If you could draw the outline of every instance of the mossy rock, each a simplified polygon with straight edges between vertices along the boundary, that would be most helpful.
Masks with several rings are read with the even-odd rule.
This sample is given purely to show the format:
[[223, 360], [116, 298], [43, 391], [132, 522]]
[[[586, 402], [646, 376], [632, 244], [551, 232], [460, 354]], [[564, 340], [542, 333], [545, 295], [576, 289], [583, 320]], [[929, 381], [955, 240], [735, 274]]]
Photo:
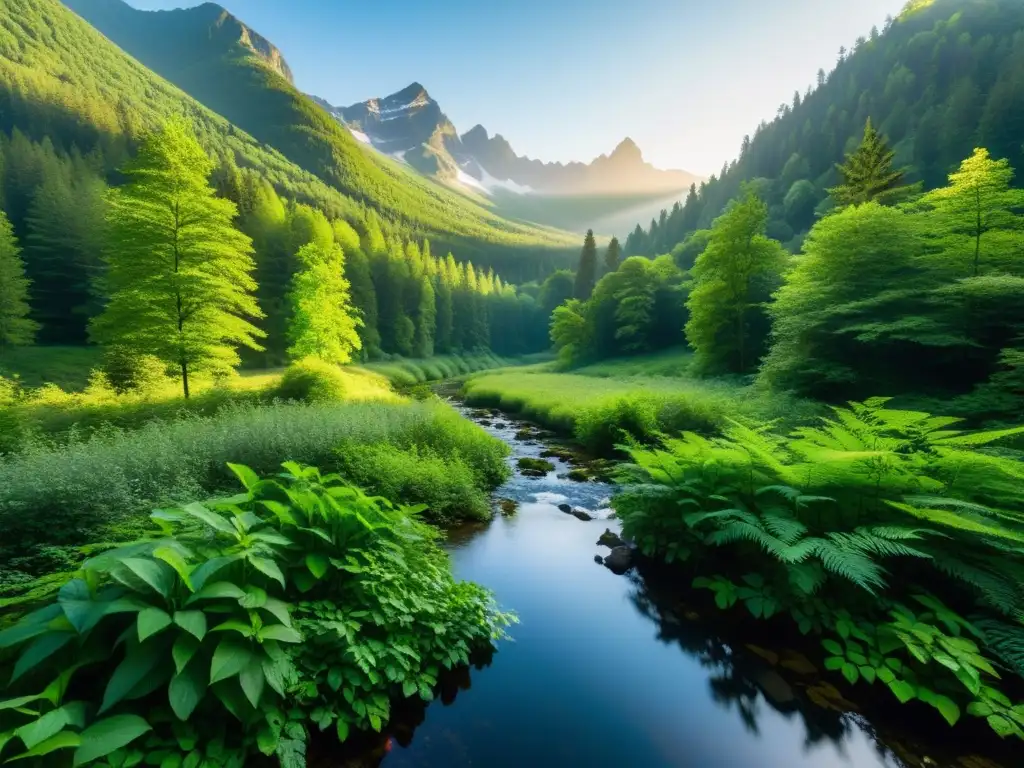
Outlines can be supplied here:
[[522, 441], [528, 441], [534, 439], [536, 433], [530, 428], [523, 428], [516, 431], [514, 435], [514, 439]]
[[591, 478], [590, 473], [587, 469], [581, 468], [575, 468], [570, 470], [567, 476], [570, 480], [577, 482], [588, 482]]
[[533, 470], [542, 472], [545, 474], [555, 469], [555, 465], [546, 459], [527, 457], [523, 457], [518, 460], [517, 464], [520, 470]]
[[548, 473], [542, 470], [532, 469], [525, 469], [520, 471], [520, 474], [525, 477], [532, 478], [541, 478], [545, 477]]
[[498, 506], [501, 512], [505, 516], [509, 516], [513, 515], [517, 512], [519, 505], [515, 500], [504, 498], [498, 500]]

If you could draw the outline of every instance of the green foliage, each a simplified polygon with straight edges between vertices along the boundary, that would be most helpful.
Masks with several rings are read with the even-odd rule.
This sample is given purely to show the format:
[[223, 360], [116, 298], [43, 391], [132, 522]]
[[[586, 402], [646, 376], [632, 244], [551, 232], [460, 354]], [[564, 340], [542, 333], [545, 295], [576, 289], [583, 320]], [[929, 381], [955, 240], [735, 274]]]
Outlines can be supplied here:
[[[5, 532], [0, 563], [17, 570], [38, 571], [45, 547], [75, 547], [90, 541], [104, 541], [121, 529], [136, 526], [144, 513], [156, 505], [181, 502], [223, 489], [231, 480], [222, 469], [229, 460], [244, 463], [261, 472], [271, 472], [283, 456], [336, 469], [339, 461], [337, 450], [342, 445], [389, 445], [401, 451], [416, 448], [436, 456], [459, 457], [470, 467], [480, 489], [495, 487], [506, 475], [504, 444], [459, 416], [452, 408], [435, 403], [372, 403], [347, 402], [325, 404], [225, 405], [209, 416], [182, 415], [175, 421], [148, 423], [130, 432], [110, 429], [89, 438], [59, 446], [32, 444], [0, 463], [0, 524]], [[422, 499], [433, 506], [435, 499]]]
[[11, 226], [3, 211], [0, 211], [0, 353], [5, 352], [8, 346], [31, 344], [39, 325], [27, 316], [29, 311], [27, 300], [29, 284]]
[[122, 748], [135, 763], [198, 762], [206, 751], [207, 765], [239, 766], [258, 752], [277, 757], [282, 766], [303, 753], [310, 729], [333, 723], [342, 742], [355, 729], [379, 730], [387, 720], [391, 697], [417, 695], [430, 699], [440, 668], [468, 662], [471, 651], [492, 645], [512, 618], [497, 611], [489, 595], [476, 585], [455, 583], [432, 530], [414, 520], [416, 509], [397, 507], [311, 468], [288, 462], [278, 477], [263, 479], [246, 466], [228, 465], [245, 487], [245, 493], [152, 513], [161, 533], [86, 561], [79, 576], [64, 584], [53, 601], [0, 634], [0, 648], [20, 648], [0, 709], [4, 737], [0, 745], [9, 760], [70, 750], [74, 765], [92, 764]]
[[362, 348], [358, 329], [362, 322], [354, 313], [350, 303], [349, 283], [344, 276], [344, 259], [341, 247], [335, 244], [326, 249], [310, 241], [300, 249], [296, 257], [302, 268], [294, 277], [290, 296], [292, 312], [289, 334], [292, 343], [288, 351], [293, 358], [300, 359], [312, 356], [330, 364], [343, 364], [351, 361], [353, 352]]
[[347, 377], [338, 366], [316, 357], [308, 357], [289, 366], [282, 376], [276, 393], [281, 399], [316, 403], [327, 403], [346, 399]]
[[694, 284], [686, 304], [689, 316], [686, 326], [687, 339], [697, 355], [698, 364], [707, 371], [739, 373], [748, 373], [764, 352], [767, 330], [763, 312], [760, 308], [776, 285], [786, 265], [786, 254], [779, 244], [764, 235], [768, 207], [757, 198], [751, 189], [747, 189], [730, 210], [715, 221], [705, 250], [698, 256], [692, 272]]
[[186, 122], [174, 119], [144, 143], [136, 161], [124, 169], [130, 183], [111, 192], [106, 282], [111, 298], [93, 326], [94, 336], [105, 343], [121, 344], [141, 354], [152, 354], [180, 372], [184, 396], [189, 397], [189, 373], [230, 371], [238, 363], [236, 345], [259, 349], [255, 339], [260, 332], [245, 319], [259, 317], [261, 313], [251, 293], [254, 289], [251, 240], [232, 227], [236, 206], [229, 201], [217, 198], [206, 180], [212, 166]]
[[585, 239], [575, 277], [575, 282], [573, 295], [577, 300], [584, 301], [589, 299], [596, 283], [598, 266], [597, 259], [597, 248], [593, 230], [588, 230]]
[[[699, 574], [693, 585], [711, 590], [720, 609], [742, 602], [756, 619], [789, 613], [802, 632], [822, 634], [826, 668], [841, 673], [849, 683], [882, 681], [902, 703], [915, 698], [934, 707], [952, 726], [964, 712], [984, 717], [998, 734], [1024, 736], [1022, 704], [1015, 707], [1000, 689], [1002, 670], [1015, 670], [1022, 634], [1011, 622], [1024, 608], [1024, 505], [1019, 493], [1024, 467], [1016, 458], [1001, 456], [986, 446], [1024, 433], [1024, 427], [985, 432], [953, 430], [958, 419], [887, 408], [884, 397], [833, 409], [833, 417], [781, 437], [767, 425], [755, 429], [731, 420], [720, 438], [686, 432], [654, 448], [628, 447], [633, 463], [622, 470], [623, 489], [613, 500], [625, 532], [648, 556], [691, 562]], [[726, 576], [706, 576], [722, 564], [738, 561], [757, 569], [738, 584]], [[976, 623], [963, 618], [969, 611], [984, 618]]]
[[889, 148], [885, 140], [874, 127], [869, 117], [865, 126], [863, 139], [856, 151], [848, 155], [844, 163], [836, 166], [843, 180], [839, 186], [829, 189], [829, 194], [838, 207], [843, 207], [876, 201], [882, 204], [895, 202], [913, 193], [914, 189], [902, 184], [905, 172], [893, 168], [894, 151]]

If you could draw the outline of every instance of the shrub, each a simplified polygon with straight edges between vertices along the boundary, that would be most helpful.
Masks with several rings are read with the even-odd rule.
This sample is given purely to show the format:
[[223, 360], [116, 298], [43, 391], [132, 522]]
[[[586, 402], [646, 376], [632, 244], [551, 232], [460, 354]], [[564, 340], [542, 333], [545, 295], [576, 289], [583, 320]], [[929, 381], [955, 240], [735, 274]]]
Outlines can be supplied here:
[[[840, 671], [849, 683], [882, 681], [903, 702], [915, 698], [936, 708], [953, 725], [965, 711], [986, 718], [997, 734], [1024, 736], [1024, 705], [1013, 706], [1002, 692], [997, 666], [1024, 678], [1024, 626], [1019, 622], [1024, 606], [1024, 463], [985, 446], [1024, 433], [1024, 427], [972, 434], [952, 429], [958, 419], [887, 408], [884, 397], [840, 408], [816, 426], [798, 428], [787, 437], [729, 422], [722, 437], [708, 438], [690, 432], [666, 441], [659, 449], [631, 447], [633, 465], [622, 468], [623, 489], [613, 501], [626, 533], [649, 556], [692, 562], [700, 574], [693, 586], [710, 590], [721, 609], [742, 603], [756, 619], [788, 612], [802, 632], [821, 634], [828, 670]], [[737, 562], [748, 571], [733, 578], [714, 571]]]
[[442, 455], [432, 448], [413, 445], [401, 448], [386, 444], [363, 445], [345, 444], [338, 451], [340, 473], [354, 483], [387, 498], [400, 499], [405, 503], [423, 503], [432, 520], [474, 519], [483, 520], [490, 518], [490, 507], [488, 493], [468, 464], [458, 455]]
[[260, 472], [271, 472], [283, 458], [336, 468], [338, 446], [388, 444], [403, 449], [422, 446], [443, 457], [459, 457], [471, 470], [480, 488], [494, 487], [504, 479], [506, 446], [447, 406], [436, 403], [393, 404], [364, 402], [360, 403], [249, 405], [226, 404], [217, 414], [206, 417], [186, 415], [178, 421], [148, 423], [136, 431], [109, 430], [63, 446], [33, 445], [0, 463], [0, 530], [5, 531], [0, 549], [0, 563], [32, 553], [41, 544], [73, 545], [103, 537], [108, 528], [138, 518], [154, 506], [182, 501], [216, 491], [232, 481], [223, 469], [227, 462], [246, 463]]
[[642, 397], [621, 397], [581, 411], [576, 419], [575, 436], [593, 453], [608, 454], [619, 444], [629, 441], [648, 443], [655, 441], [660, 434], [659, 409], [656, 400]]
[[294, 363], [286, 369], [277, 387], [277, 394], [281, 399], [314, 403], [319, 403], [344, 400], [347, 392], [345, 375], [338, 366], [324, 362], [316, 358], [309, 357]]
[[101, 555], [85, 564], [81, 576], [62, 585], [55, 600], [0, 634], [0, 648], [19, 649], [0, 709], [0, 759], [32, 756], [80, 765], [205, 765], [241, 768], [262, 752], [286, 767], [302, 765], [309, 732], [329, 727], [344, 742], [354, 730], [380, 730], [389, 718], [391, 699], [415, 696], [430, 700], [441, 669], [467, 663], [472, 651], [492, 647], [512, 618], [497, 611], [489, 594], [478, 586], [453, 580], [445, 554], [436, 545], [437, 533], [414, 519], [415, 509], [397, 508], [313, 469], [286, 462], [284, 475], [262, 480], [247, 467], [232, 466], [247, 492], [152, 514], [161, 534]]

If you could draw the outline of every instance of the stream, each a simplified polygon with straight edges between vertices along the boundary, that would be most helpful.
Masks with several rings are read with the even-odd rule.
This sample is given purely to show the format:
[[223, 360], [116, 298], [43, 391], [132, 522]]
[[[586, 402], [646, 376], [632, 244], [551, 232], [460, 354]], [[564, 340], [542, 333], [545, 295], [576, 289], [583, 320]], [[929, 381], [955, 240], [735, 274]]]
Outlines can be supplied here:
[[[693, 610], [672, 610], [686, 586], [673, 583], [655, 585], [633, 571], [619, 576], [594, 560], [610, 550], [595, 543], [605, 529], [620, 530], [607, 505], [613, 488], [601, 482], [575, 482], [565, 477], [572, 465], [554, 457], [555, 470], [542, 477], [524, 477], [516, 468], [517, 458], [540, 456], [547, 446], [520, 433], [525, 424], [496, 413], [485, 418], [478, 412], [461, 406], [459, 411], [511, 446], [513, 476], [494, 496], [519, 502], [514, 514], [497, 513], [491, 522], [450, 531], [448, 545], [456, 577], [476, 581], [492, 590], [502, 608], [515, 611], [520, 619], [493, 657], [443, 683], [440, 699], [393, 722], [386, 744], [378, 746], [370, 764], [396, 768], [458, 768], [463, 766], [544, 768], [548, 766], [742, 768], [961, 766], [968, 768], [1000, 768], [999, 764], [978, 757], [960, 758], [971, 751], [967, 744], [942, 745], [949, 754], [921, 750], [920, 743], [890, 730], [880, 734], [865, 718], [845, 712], [851, 703], [800, 654], [786, 650], [780, 664], [779, 653], [724, 639], [714, 627], [714, 609], [704, 620]], [[559, 509], [560, 504], [589, 510], [597, 519], [585, 522]], [[904, 717], [898, 710], [886, 721], [898, 729]], [[934, 736], [940, 725], [932, 719], [922, 732]]]

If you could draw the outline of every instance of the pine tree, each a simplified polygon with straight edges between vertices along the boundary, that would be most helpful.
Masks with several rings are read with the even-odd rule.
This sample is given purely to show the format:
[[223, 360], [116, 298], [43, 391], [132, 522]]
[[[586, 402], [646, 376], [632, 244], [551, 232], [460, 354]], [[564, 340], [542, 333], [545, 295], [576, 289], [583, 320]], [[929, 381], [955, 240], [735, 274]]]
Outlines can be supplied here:
[[415, 338], [414, 339], [414, 351], [417, 357], [427, 358], [434, 354], [437, 312], [435, 295], [431, 280], [424, 274], [422, 278], [419, 292], [419, 305], [417, 309]]
[[213, 165], [199, 144], [190, 125], [183, 118], [174, 118], [144, 141], [137, 158], [122, 170], [129, 181], [109, 194], [108, 243], [104, 256], [108, 269], [105, 281], [110, 301], [92, 327], [94, 338], [104, 344], [119, 344], [138, 354], [150, 354], [180, 371], [184, 397], [190, 395], [190, 376], [198, 372], [225, 373], [238, 364], [237, 346], [260, 349], [256, 339], [263, 334], [246, 319], [262, 316], [252, 293], [257, 288], [253, 277], [252, 240], [231, 225], [237, 211], [233, 202], [217, 197], [208, 180]]
[[29, 305], [27, 300], [29, 285], [12, 228], [4, 213], [0, 210], [0, 351], [9, 346], [26, 345], [33, 343], [38, 324], [28, 317]]
[[885, 140], [874, 128], [869, 118], [866, 123], [863, 140], [856, 151], [847, 155], [845, 163], [836, 166], [842, 177], [843, 183], [827, 191], [839, 207], [862, 204], [866, 202], [877, 201], [883, 204], [894, 202], [911, 194], [917, 187], [903, 185], [904, 172], [893, 168], [894, 153], [888, 146]]
[[593, 230], [588, 230], [585, 238], [575, 279], [574, 296], [582, 301], [588, 299], [592, 293], [596, 283], [597, 273], [597, 248]]
[[351, 305], [350, 286], [344, 275], [345, 261], [341, 247], [334, 243], [329, 249], [312, 242], [300, 248], [296, 257], [301, 267], [294, 277], [289, 295], [292, 311], [288, 334], [291, 345], [288, 350], [293, 360], [311, 356], [332, 364], [343, 364], [351, 361], [353, 352], [362, 349], [358, 329], [362, 324]]
[[618, 269], [621, 259], [621, 250], [619, 242], [617, 238], [613, 237], [610, 241], [604, 257], [604, 269], [606, 273], [613, 272]]
[[[448, 268], [447, 259], [438, 263], [438, 272], [435, 278], [436, 325], [435, 338], [435, 348], [442, 353], [451, 353], [453, 346], [453, 293], [452, 278]], [[452, 258], [450, 253], [448, 258]]]

